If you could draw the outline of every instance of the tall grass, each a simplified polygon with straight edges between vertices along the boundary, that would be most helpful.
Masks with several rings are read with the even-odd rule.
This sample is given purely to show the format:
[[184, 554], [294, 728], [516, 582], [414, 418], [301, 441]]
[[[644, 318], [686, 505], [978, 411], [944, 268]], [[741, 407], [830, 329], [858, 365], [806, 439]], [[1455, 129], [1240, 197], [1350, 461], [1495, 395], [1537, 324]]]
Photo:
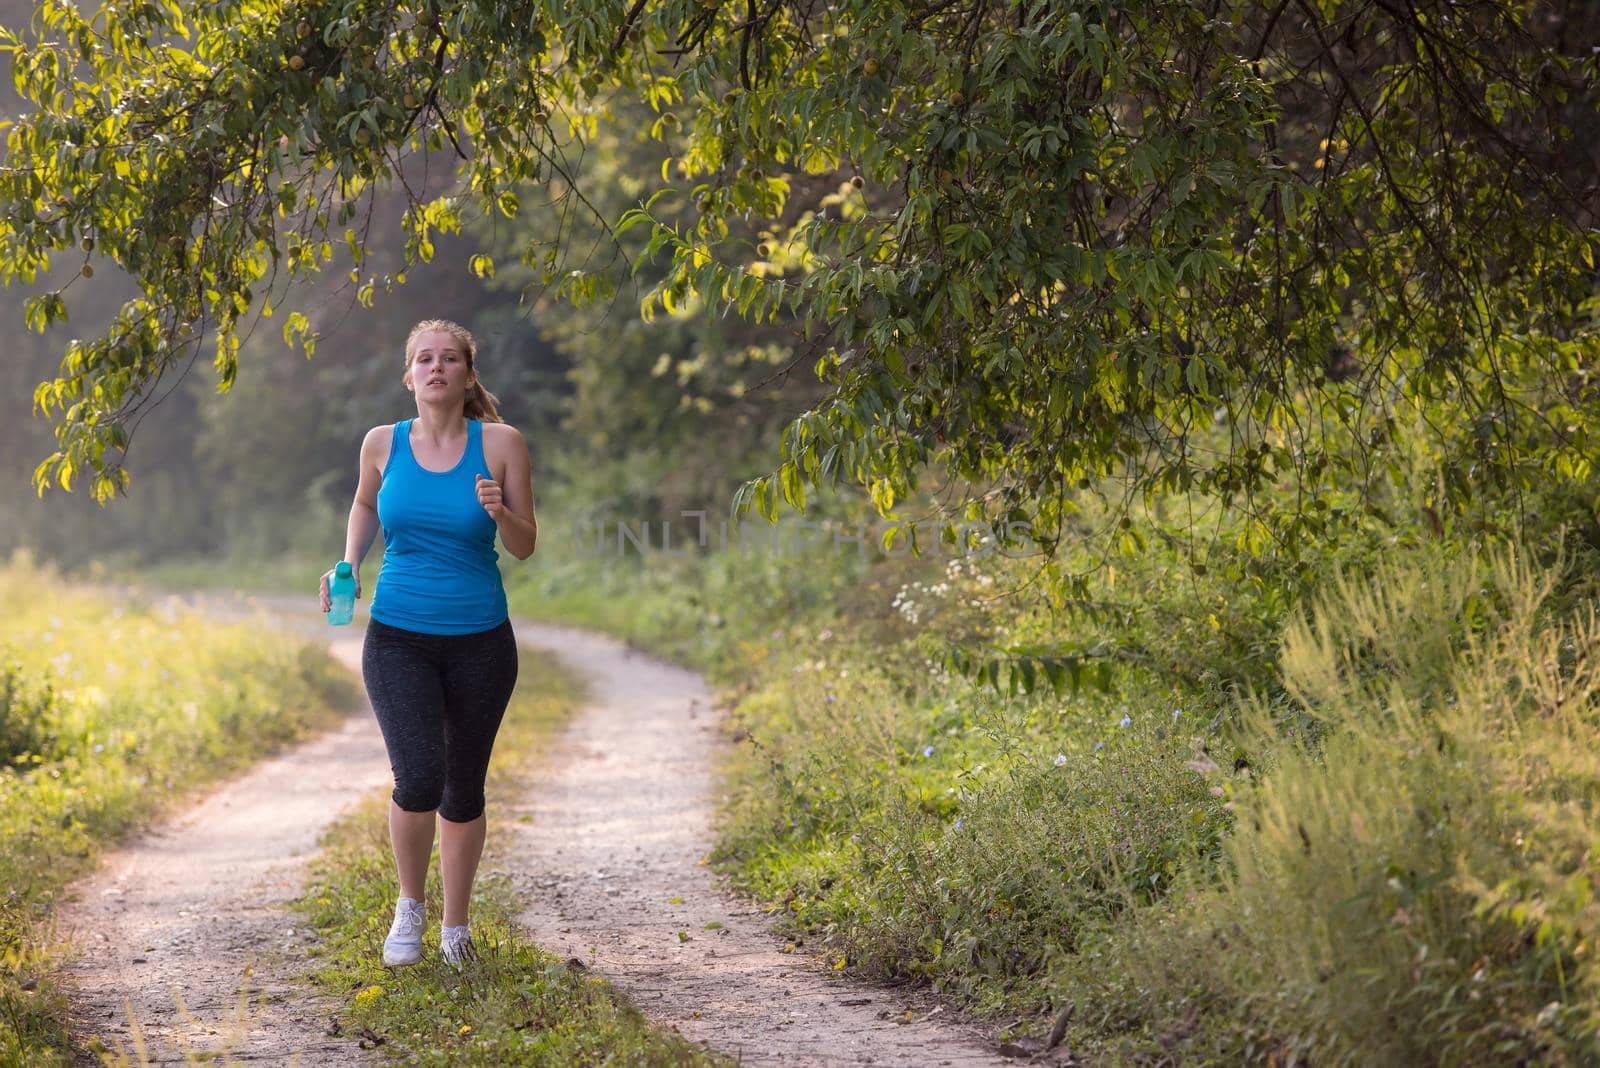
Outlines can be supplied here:
[[[1029, 587], [1031, 562], [879, 561], [863, 568], [825, 551], [777, 565], [730, 555], [608, 571], [554, 568], [536, 580], [561, 594], [543, 604], [708, 669], [735, 697], [730, 798], [716, 861], [744, 888], [774, 903], [791, 934], [841, 969], [926, 980], [980, 1008], [1038, 1024], [1069, 1001], [1079, 1007], [1070, 1040], [1112, 1063], [1422, 1064], [1599, 1063], [1593, 992], [1596, 758], [1593, 587], [1542, 527], [1522, 547], [1498, 534], [1499, 556], [1475, 555], [1468, 536], [1432, 540], [1411, 528], [1338, 541], [1325, 555], [1278, 564], [1219, 532], [1197, 570], [1158, 514], [1134, 514], [1127, 547], [1064, 615], [1000, 593]], [[947, 673], [942, 655], [952, 642], [979, 648], [1100, 648], [1113, 665], [1105, 688], [1006, 695]]]
[[0, 568], [0, 1022], [0, 1063], [64, 1063], [68, 1060], [62, 999], [53, 978], [60, 951], [49, 943], [49, 919], [59, 891], [88, 868], [99, 848], [184, 794], [323, 724], [355, 698], [348, 676], [316, 648], [277, 633], [264, 639], [260, 626], [219, 625], [172, 602], [120, 601], [74, 588], [20, 556]]
[[1600, 913], [1595, 897], [1600, 759], [1593, 742], [1600, 724], [1600, 622], [1592, 605], [1551, 616], [1558, 574], [1509, 551], [1484, 563], [1428, 561], [1384, 568], [1369, 581], [1342, 582], [1284, 632], [1284, 678], [1293, 701], [1278, 709], [1257, 703], [1240, 728], [1269, 768], [1255, 786], [1239, 791], [1224, 877], [1145, 925], [1129, 954], [1133, 972], [1156, 1001], [1187, 1002], [1215, 1018], [1201, 1044], [1207, 1057], [1254, 1056], [1311, 1064], [1408, 1065], [1593, 1064], [1600, 1058], [1596, 952]]
[[886, 977], [919, 976], [991, 1009], [1033, 1008], [1049, 999], [1055, 962], [1075, 952], [1084, 931], [1143, 902], [1162, 897], [1196, 857], [1214, 865], [1227, 815], [1206, 781], [1183, 766], [1207, 737], [1218, 738], [1215, 717], [1125, 667], [1110, 672], [1110, 687], [1006, 697], [948, 673], [943, 658], [951, 640], [1025, 645], [1053, 639], [1048, 615], [1022, 611], [1002, 594], [1027, 584], [1032, 561], [908, 558], [864, 563], [827, 545], [802, 555], [724, 553], [695, 558], [563, 562], [512, 590], [517, 609], [601, 625], [648, 647], [705, 669], [739, 696], [729, 728], [740, 744], [727, 773], [731, 793], [716, 862], [747, 890], [779, 903], [793, 937], [823, 948], [831, 965]]

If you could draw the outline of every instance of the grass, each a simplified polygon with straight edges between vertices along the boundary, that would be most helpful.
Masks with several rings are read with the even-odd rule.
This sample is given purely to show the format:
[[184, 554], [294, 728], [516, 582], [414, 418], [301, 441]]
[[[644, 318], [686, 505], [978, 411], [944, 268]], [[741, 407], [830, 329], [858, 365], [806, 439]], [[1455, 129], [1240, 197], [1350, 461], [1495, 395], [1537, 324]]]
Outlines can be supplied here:
[[0, 992], [0, 1063], [70, 1064], [64, 1000], [59, 983], [60, 948], [50, 944], [50, 918], [62, 888], [91, 867], [99, 849], [195, 790], [332, 721], [356, 696], [347, 675], [315, 647], [280, 634], [263, 641], [260, 626], [218, 624], [168, 601], [116, 600], [72, 586], [19, 556], [0, 568]]
[[[622, 561], [549, 555], [508, 581], [514, 612], [594, 625], [708, 673], [733, 699], [728, 796], [715, 863], [830, 966], [863, 976], [924, 981], [1023, 1031], [1040, 1032], [1063, 1006], [1075, 1005], [1068, 1044], [1098, 1064], [1600, 1064], [1600, 1014], [1595, 1014], [1600, 782], [1591, 742], [1600, 723], [1593, 523], [1577, 526], [1564, 554], [1560, 500], [1546, 523], [1522, 531], [1488, 499], [1475, 511], [1437, 512], [1425, 481], [1398, 486], [1384, 508], [1427, 518], [1331, 535], [1322, 552], [1281, 560], [1262, 548], [1258, 523], [1226, 520], [1198, 547], [1157, 510], [1085, 517], [1063, 568], [1092, 576], [1085, 586], [1043, 582], [1063, 603], [1006, 596], [1036, 579], [1029, 563], [981, 562], [719, 555]], [[949, 672], [950, 646], [990, 652], [1077, 651], [1096, 665], [1063, 693], [998, 689]], [[1092, 567], [1080, 553], [1098, 524], [1120, 543]]]
[[488, 785], [490, 832], [471, 923], [483, 959], [458, 974], [440, 962], [437, 950], [437, 918], [442, 914], [436, 854], [428, 888], [429, 914], [435, 921], [427, 935], [428, 954], [421, 964], [405, 969], [384, 968], [379, 957], [397, 893], [385, 822], [387, 797], [378, 797], [340, 819], [330, 831], [298, 907], [320, 935], [315, 983], [341, 1003], [340, 1022], [346, 1035], [369, 1031], [383, 1039], [383, 1049], [392, 1057], [417, 1065], [720, 1065], [728, 1062], [678, 1037], [654, 1028], [601, 978], [555, 958], [523, 939], [515, 925], [518, 903], [510, 880], [494, 871], [502, 854], [494, 813], [526, 789], [543, 745], [578, 703], [575, 683], [558, 664], [524, 649], [522, 677], [539, 681], [518, 686], [499, 736]]
[[1284, 677], [1292, 699], [1246, 710], [1239, 731], [1259, 757], [1264, 774], [1235, 792], [1237, 819], [1220, 879], [1190, 888], [1113, 935], [1111, 946], [1136, 990], [1136, 1017], [1189, 1014], [1206, 1026], [1172, 1038], [1171, 1049], [1196, 1062], [1265, 1059], [1314, 1064], [1581, 1065], [1600, 1061], [1599, 969], [1593, 957], [1600, 933], [1593, 858], [1600, 850], [1600, 764], [1590, 743], [1600, 725], [1600, 619], [1591, 607], [1570, 613], [1552, 602], [1563, 571], [1508, 552], [1481, 559], [1407, 561], [1382, 567], [1368, 581], [1340, 583], [1315, 601], [1284, 632]]
[[1025, 643], [1032, 622], [1020, 613], [995, 613], [987, 597], [998, 572], [950, 561], [933, 577], [910, 565], [873, 576], [827, 617], [791, 623], [772, 634], [731, 720], [736, 736], [748, 738], [729, 768], [731, 800], [723, 822], [717, 864], [751, 893], [782, 905], [781, 915], [795, 933], [863, 976], [927, 981], [981, 1013], [1048, 1020], [1063, 994], [1055, 980], [1061, 960], [1074, 956], [1098, 928], [1165, 896], [1186, 869], [1214, 863], [1229, 817], [1205, 780], [1186, 767], [1199, 748], [1225, 749], [1212, 716], [1127, 667], [1067, 693], [1003, 694], [951, 674], [940, 659], [941, 635], [1010, 632], [1001, 640]]
[[[1028, 564], [882, 559], [865, 568], [826, 553], [779, 561], [723, 556], [635, 561], [558, 560], [511, 591], [518, 610], [597, 625], [709, 674], [733, 700], [728, 796], [715, 863], [828, 964], [866, 977], [919, 980], [955, 995], [974, 1010], [1041, 1032], [1062, 1006], [1077, 1006], [1068, 1042], [1104, 1064], [1600, 1064], [1600, 1018], [1593, 1010], [1600, 786], [1590, 743], [1600, 718], [1594, 675], [1593, 568], [1559, 556], [1557, 528], [1530, 531], [1521, 544], [1447, 517], [1459, 535], [1436, 540], [1425, 527], [1354, 535], [1283, 568], [1222, 528], [1195, 570], [1160, 515], [1134, 512], [1119, 549], [1067, 613], [999, 593], [1027, 587]], [[953, 645], [980, 650], [1094, 650], [1111, 668], [1062, 693], [1000, 691], [949, 672], [944, 654]]]
[[[141, 566], [136, 573], [142, 585], [153, 589], [224, 591], [243, 593], [305, 593], [309, 604], [315, 595], [318, 577], [336, 562], [331, 558], [327, 560], [286, 556], [266, 559], [215, 561], [172, 560]], [[364, 591], [368, 597], [377, 570], [369, 566]], [[91, 568], [88, 577], [95, 578], [95, 570]]]

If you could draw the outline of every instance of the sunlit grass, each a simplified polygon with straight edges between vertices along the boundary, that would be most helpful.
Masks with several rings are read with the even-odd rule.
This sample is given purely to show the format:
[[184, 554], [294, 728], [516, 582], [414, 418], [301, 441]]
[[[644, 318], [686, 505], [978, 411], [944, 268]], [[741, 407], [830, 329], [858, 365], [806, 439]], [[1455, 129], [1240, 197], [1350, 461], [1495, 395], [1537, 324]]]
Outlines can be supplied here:
[[[267, 558], [207, 560], [173, 559], [140, 567], [136, 573], [139, 584], [152, 589], [226, 591], [248, 594], [300, 594], [306, 596], [308, 604], [314, 595], [319, 576], [335, 563], [338, 549], [328, 559], [288, 556]], [[377, 570], [369, 565], [365, 577], [369, 591]], [[381, 555], [381, 545], [375, 552], [374, 561]]]
[[51, 1063], [67, 1059], [64, 1006], [55, 978], [60, 951], [48, 944], [49, 919], [61, 888], [89, 867], [98, 849], [174, 801], [331, 721], [356, 698], [351, 679], [318, 648], [276, 632], [265, 638], [261, 626], [221, 624], [188, 611], [174, 600], [117, 599], [75, 588], [19, 557], [0, 569], [0, 1022], [0, 1062]]

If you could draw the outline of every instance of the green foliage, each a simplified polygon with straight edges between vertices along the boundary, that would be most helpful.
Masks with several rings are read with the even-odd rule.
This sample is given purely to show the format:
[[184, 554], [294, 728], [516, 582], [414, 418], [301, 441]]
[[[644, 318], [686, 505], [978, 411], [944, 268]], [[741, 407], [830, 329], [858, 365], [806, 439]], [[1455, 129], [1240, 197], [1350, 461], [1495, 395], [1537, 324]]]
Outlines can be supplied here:
[[740, 723], [755, 739], [757, 758], [742, 765], [721, 856], [760, 895], [783, 901], [798, 932], [824, 943], [823, 952], [880, 977], [922, 977], [984, 1009], [1031, 1009], [1050, 996], [1050, 977], [1086, 934], [1138, 906], [1161, 898], [1187, 870], [1210, 863], [1226, 820], [1205, 782], [1184, 766], [1191, 724], [1157, 701], [1117, 702], [1086, 694], [1066, 705], [1023, 707], [966, 687], [920, 692], [910, 704], [894, 702], [903, 678], [876, 674], [869, 656], [847, 656], [827, 692], [809, 679], [788, 688], [777, 680], [740, 706]]
[[[1478, 468], [1513, 486], [1541, 472], [1580, 482], [1588, 472], [1594, 335], [1592, 223], [1580, 198], [1597, 121], [1593, 13], [1580, 6], [1540, 19], [1508, 0], [1471, 11], [1344, 4], [1050, 3], [939, 6], [854, 0], [824, 10], [781, 1], [752, 13], [721, 5], [451, 1], [406, 11], [367, 0], [110, 5], [93, 18], [47, 0], [30, 36], [7, 34], [16, 87], [35, 109], [9, 129], [0, 253], [7, 279], [30, 283], [55, 258], [90, 245], [130, 272], [140, 290], [104, 335], [77, 341], [36, 400], [56, 421], [61, 447], [37, 472], [40, 486], [92, 475], [98, 495], [119, 489], [127, 423], [163, 372], [184, 365], [208, 330], [224, 386], [235, 376], [241, 324], [282, 304], [282, 285], [325, 268], [345, 245], [358, 300], [369, 302], [385, 279], [362, 271], [373, 192], [404, 189], [407, 261], [424, 262], [472, 217], [516, 219], [542, 202], [555, 222], [474, 268], [520, 259], [536, 284], [583, 302], [616, 292], [608, 263], [592, 263], [575, 217], [649, 280], [644, 312], [738, 317], [763, 330], [790, 317], [803, 323], [828, 395], [788, 425], [779, 469], [739, 500], [769, 513], [839, 479], [867, 487], [882, 512], [914, 491], [929, 464], [990, 487], [991, 514], [1025, 511], [1050, 528], [1079, 479], [1115, 477], [1149, 493], [1202, 491], [1228, 499], [1289, 477], [1305, 491], [1262, 523], [1293, 543], [1320, 529], [1326, 477], [1362, 486], [1392, 420], [1446, 405], [1471, 424]], [[618, 119], [661, 139], [663, 200], [641, 186], [635, 208], [592, 199], [573, 162]], [[462, 192], [433, 197], [399, 181], [405, 152], [449, 157]], [[36, 328], [67, 314], [68, 297], [50, 289], [28, 306]], [[316, 326], [286, 311], [290, 343], [315, 343]], [[1528, 428], [1547, 430], [1548, 452], [1526, 450]]]
[[883, 976], [925, 978], [986, 1006], [1030, 1007], [1048, 994], [1050, 976], [1087, 930], [1168, 892], [1188, 866], [1213, 863], [1225, 822], [1221, 799], [1183, 762], [1207, 736], [1223, 746], [1204, 704], [1185, 708], [1145, 670], [1117, 664], [1105, 689], [1085, 685], [1056, 698], [1043, 686], [1027, 697], [964, 681], [945, 666], [951, 640], [1036, 645], [1052, 633], [1001, 595], [1027, 576], [1031, 563], [906, 557], [872, 564], [826, 545], [796, 555], [732, 549], [698, 556], [553, 560], [510, 592], [518, 611], [553, 614], [613, 630], [644, 646], [707, 668], [739, 695], [732, 730], [741, 741], [718, 861], [752, 892], [780, 902], [796, 939], [820, 944], [828, 962]]
[[[707, 195], [716, 196], [728, 156], [793, 164], [814, 139], [859, 160], [872, 204], [854, 215], [817, 214], [800, 230], [807, 268], [785, 279], [784, 295], [835, 348], [818, 368], [837, 389], [829, 404], [790, 425], [781, 470], [743, 501], [771, 514], [781, 499], [800, 507], [799, 483], [844, 478], [869, 486], [884, 510], [913, 490], [930, 460], [1003, 493], [998, 510], [1033, 509], [1048, 524], [1077, 480], [1116, 474], [1149, 491], [1205, 491], [1227, 498], [1291, 475], [1308, 493], [1267, 523], [1291, 541], [1319, 525], [1315, 503], [1327, 468], [1356, 474], [1394, 413], [1450, 395], [1472, 413], [1496, 471], [1537, 459], [1516, 449], [1521, 421], [1543, 422], [1571, 400], [1549, 386], [1592, 362], [1590, 236], [1569, 198], [1579, 171], [1548, 172], [1512, 140], [1542, 99], [1582, 128], [1594, 128], [1594, 95], [1575, 72], [1593, 63], [1523, 26], [1519, 6], [1503, 5], [1453, 24], [1354, 5], [1241, 6], [1049, 4], [929, 13], [892, 4], [848, 9], [833, 41], [782, 55], [783, 74], [724, 109], [705, 164]], [[716, 218], [689, 235], [659, 233], [677, 269], [662, 285], [733, 289], [739, 268], [717, 264]], [[1579, 419], [1555, 452], [1581, 467]], [[781, 136], [743, 119], [758, 111], [788, 121]], [[1461, 67], [1441, 67], [1435, 48], [1466, 55]], [[1488, 94], [1506, 105], [1487, 115], [1471, 102]], [[800, 71], [809, 63], [833, 65], [813, 84]], [[1229, 427], [1224, 441], [1204, 440], [1215, 417]], [[1355, 434], [1324, 440], [1320, 428], [1338, 423]], [[1464, 136], [1458, 106], [1479, 121]], [[1559, 142], [1575, 131], [1544, 127]]]
[[[1187, 1051], [1228, 1061], [1301, 1061], [1337, 1064], [1586, 1064], [1595, 1060], [1600, 1024], [1593, 1009], [1595, 917], [1591, 856], [1597, 833], [1591, 810], [1600, 782], [1587, 739], [1593, 732], [1600, 696], [1590, 651], [1597, 636], [1592, 605], [1574, 614], [1552, 611], [1551, 595], [1566, 575], [1511, 552], [1486, 562], [1422, 560], [1391, 564], [1373, 578], [1331, 591], [1285, 633], [1284, 668], [1291, 708], [1260, 707], [1244, 728], [1248, 744], [1267, 757], [1258, 784], [1230, 789], [1236, 817], [1222, 880], [1152, 911], [1078, 972], [1093, 987], [1093, 964], [1121, 958], [1134, 979], [1115, 1013], [1128, 1027], [1188, 1016]], [[1283, 733], [1284, 712], [1323, 729]]]
[[[387, 799], [375, 799], [341, 818], [329, 832], [306, 892], [297, 905], [321, 936], [316, 982], [344, 1003], [341, 1025], [348, 1034], [368, 1029], [383, 1038], [385, 1049], [409, 1063], [436, 1065], [552, 1065], [591, 1064], [718, 1065], [722, 1059], [676, 1036], [657, 1032], [598, 976], [569, 966], [523, 940], [513, 921], [519, 909], [513, 885], [502, 876], [480, 879], [472, 926], [483, 959], [458, 974], [438, 960], [436, 927], [427, 932], [429, 954], [419, 966], [396, 970], [382, 966], [380, 948], [392, 915], [395, 896], [393, 861], [383, 829]], [[552, 661], [527, 674], [538, 679], [538, 693], [519, 689], [499, 737], [489, 784], [491, 811], [524, 792], [537, 750], [577, 706], [572, 680]], [[430, 875], [429, 913], [441, 915], [437, 866]], [[494, 866], [495, 837], [491, 836], [485, 867]]]
[[[541, 477], [561, 484], [562, 500], [582, 509], [586, 518], [672, 516], [688, 508], [723, 513], [730, 493], [752, 471], [770, 467], [778, 434], [793, 412], [814, 402], [821, 393], [817, 382], [781, 373], [795, 358], [792, 323], [752, 324], [735, 317], [711, 318], [685, 311], [644, 321], [634, 308], [639, 295], [653, 286], [664, 268], [644, 258], [645, 234], [605, 225], [647, 197], [658, 183], [663, 145], [649, 134], [653, 112], [641, 102], [608, 101], [607, 118], [587, 139], [572, 174], [594, 215], [525, 211], [516, 218], [477, 225], [499, 265], [493, 288], [528, 303], [541, 331], [570, 364], [562, 430], [541, 452]], [[583, 270], [615, 281], [617, 294], [576, 308], [552, 294], [547, 266], [527, 263], [529, 249], [551, 249], [563, 244]], [[655, 210], [678, 225], [694, 219], [694, 206], [678, 198], [657, 201]]]
[[331, 719], [332, 711], [354, 698], [347, 679], [319, 652], [287, 638], [264, 642], [258, 629], [199, 618], [170, 604], [113, 600], [77, 590], [20, 560], [0, 569], [0, 805], [0, 1005], [0, 1060], [9, 1063], [69, 1063], [64, 1002], [56, 977], [61, 951], [52, 941], [48, 917], [60, 888], [89, 867], [98, 847], [156, 812], [162, 805]]
[[52, 724], [59, 718], [58, 697], [51, 685], [30, 678], [17, 663], [9, 662], [0, 666], [0, 764], [30, 763], [34, 754], [55, 750], [54, 740], [48, 736]]
[[[1380, 482], [1370, 526], [1333, 526], [1316, 554], [1261, 552], [1249, 543], [1258, 518], [1195, 499], [1194, 510], [1080, 491], [1055, 559], [905, 557], [868, 564], [826, 550], [786, 561], [726, 554], [675, 560], [553, 562], [529, 608], [574, 613], [710, 670], [733, 689], [737, 755], [718, 860], [740, 885], [777, 905], [792, 937], [837, 967], [929, 982], [1032, 1029], [1069, 1000], [1078, 1006], [1073, 1047], [1121, 1064], [1172, 1056], [1189, 1063], [1589, 1063], [1596, 1051], [1587, 990], [1594, 910], [1586, 863], [1594, 848], [1591, 671], [1594, 533], [1587, 488], [1554, 482], [1534, 492], [1453, 503], [1438, 493], [1453, 458], [1424, 433], [1397, 427], [1395, 476]], [[1008, 683], [1021, 661], [1095, 651], [1110, 687]], [[1076, 599], [1045, 582], [1026, 600], [1044, 566], [1093, 576]], [[966, 678], [951, 667], [950, 650], [971, 664], [1004, 664]], [[1331, 513], [1352, 507], [1343, 487], [1329, 495]], [[1509, 540], [1520, 510], [1538, 518]]]
[[[444, 100], [464, 109], [480, 156], [476, 189], [493, 198], [497, 183], [527, 178], [524, 164], [484, 157], [504, 105], [479, 89], [491, 70], [525, 72], [531, 45], [500, 34], [490, 11], [463, 7], [441, 18], [419, 20], [388, 5], [332, 4], [294, 9], [250, 2], [108, 8], [92, 21], [71, 5], [46, 2], [38, 9], [35, 40], [5, 31], [17, 89], [37, 110], [8, 135], [4, 280], [31, 283], [58, 252], [80, 255], [87, 276], [91, 252], [110, 257], [132, 277], [142, 294], [125, 304], [104, 336], [71, 342], [57, 379], [40, 387], [35, 403], [57, 418], [61, 450], [36, 473], [40, 486], [90, 471], [100, 498], [126, 484], [117, 457], [127, 444], [127, 424], [162, 374], [190, 361], [207, 330], [215, 339], [215, 367], [224, 389], [233, 382], [246, 315], [273, 316], [273, 286], [311, 275], [334, 260], [336, 240], [349, 249], [358, 299], [370, 303], [377, 281], [362, 279], [361, 194], [398, 171], [381, 146], [413, 135], [418, 118]], [[442, 199], [408, 212], [409, 250], [417, 260], [432, 256], [435, 231], [460, 229], [460, 215]], [[30, 300], [30, 325], [41, 329], [67, 315], [66, 298], [54, 290]], [[316, 340], [307, 317], [290, 312], [282, 334], [310, 349]], [[417, 139], [441, 147], [454, 135], [436, 127]], [[482, 47], [485, 41], [505, 41], [513, 51]]]

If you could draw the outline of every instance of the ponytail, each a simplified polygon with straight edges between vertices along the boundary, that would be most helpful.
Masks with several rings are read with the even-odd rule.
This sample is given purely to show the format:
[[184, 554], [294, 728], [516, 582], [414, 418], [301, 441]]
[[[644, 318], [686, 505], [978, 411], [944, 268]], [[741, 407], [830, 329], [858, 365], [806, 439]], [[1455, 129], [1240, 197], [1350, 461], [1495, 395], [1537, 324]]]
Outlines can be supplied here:
[[504, 422], [497, 410], [498, 399], [483, 386], [476, 373], [476, 342], [471, 332], [459, 324], [449, 320], [439, 319], [429, 319], [417, 323], [409, 333], [405, 348], [405, 366], [409, 369], [413, 356], [413, 346], [418, 336], [426, 332], [437, 331], [449, 333], [464, 349], [468, 369], [473, 372], [474, 380], [465, 397], [464, 414], [466, 418], [490, 422]]
[[467, 393], [464, 413], [466, 418], [498, 423], [503, 421], [497, 410], [498, 399], [483, 387], [480, 381], [475, 380]]

